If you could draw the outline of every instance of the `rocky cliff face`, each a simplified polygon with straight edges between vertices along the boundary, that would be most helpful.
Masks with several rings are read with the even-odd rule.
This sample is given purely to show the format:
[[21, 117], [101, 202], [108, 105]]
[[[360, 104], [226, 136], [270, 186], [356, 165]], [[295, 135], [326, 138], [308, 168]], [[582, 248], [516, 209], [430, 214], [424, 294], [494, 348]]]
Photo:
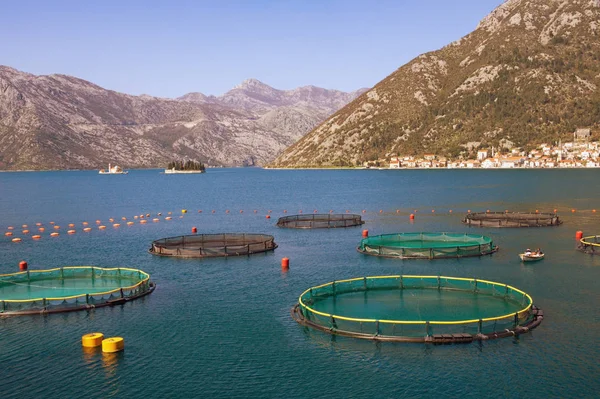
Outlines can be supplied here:
[[64, 75], [37, 76], [0, 65], [0, 170], [98, 168], [110, 163], [126, 167], [164, 167], [169, 160], [184, 158], [200, 160], [211, 165], [234, 165], [263, 164], [274, 159], [277, 155], [333, 112], [359, 94], [313, 88], [310, 90], [322, 91], [319, 95], [301, 94], [310, 91], [304, 88], [288, 91], [279, 91], [255, 80], [249, 80], [219, 98], [192, 92], [179, 99], [167, 99], [148, 96], [132, 96], [104, 89], [87, 81]]
[[440, 50], [421, 55], [400, 68], [350, 104], [340, 110], [284, 152], [272, 165], [280, 167], [335, 166], [356, 165], [393, 154], [414, 155], [430, 152], [453, 157], [481, 147], [497, 146], [508, 141], [520, 146], [529, 146], [568, 137], [578, 127], [600, 128], [600, 0], [508, 0], [482, 20], [474, 32]]

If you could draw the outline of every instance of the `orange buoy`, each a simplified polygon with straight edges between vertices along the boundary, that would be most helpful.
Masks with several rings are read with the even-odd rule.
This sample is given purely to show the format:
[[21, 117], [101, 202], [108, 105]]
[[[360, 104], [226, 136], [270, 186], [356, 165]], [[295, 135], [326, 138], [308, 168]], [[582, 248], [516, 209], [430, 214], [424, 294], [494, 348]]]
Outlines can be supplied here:
[[379, 213], [383, 213], [383, 210], [380, 210]]
[[362, 213], [366, 213], [366, 210], [362, 210]]
[[575, 238], [577, 239], [575, 240], [581, 240], [583, 237], [583, 232], [581, 231], [577, 231], [576, 234]]
[[119, 223], [115, 223], [114, 222], [113, 227], [116, 228], [120, 227], [120, 224]]
[[508, 213], [508, 210], [505, 210], [505, 213]]
[[20, 261], [19, 264], [19, 270], [22, 271], [26, 271], [28, 267], [28, 265], [26, 261]]
[[141, 220], [140, 219], [140, 224], [146, 224], [147, 222], [147, 220], [145, 219]]
[[52, 225], [53, 225], [56, 223], [53, 221], [48, 222]]
[[284, 209], [283, 212], [284, 214], [287, 213], [287, 210]]
[[471, 210], [470, 209], [466, 212], [471, 213]]
[[231, 212], [228, 210], [227, 209], [225, 213], [228, 214]]
[[67, 233], [70, 234], [75, 234], [76, 232], [76, 230], [68, 230]]
[[101, 225], [98, 227], [101, 231], [102, 230], [106, 229], [106, 226], [105, 225]]
[[71, 223], [67, 225], [69, 226], [67, 227], [72, 227], [70, 228], [75, 227], [75, 224]]
[[22, 227], [23, 228], [25, 229], [29, 226], [27, 224], [23, 224]]
[[172, 220], [172, 217], [168, 216], [164, 218], [166, 219], [164, 220]]
[[410, 220], [414, 220], [415, 219], [415, 215], [414, 214], [410, 214], [409, 218]]
[[330, 210], [329, 213], [333, 213], [333, 210]]
[[88, 224], [89, 223], [85, 221], [83, 222], [82, 223], [83, 226], [87, 226]]
[[[170, 211], [169, 210], [168, 215], [171, 215], [173, 213]], [[149, 217], [149, 214], [148, 215]]]
[[215, 212], [214, 208], [212, 211], [213, 215]]
[[302, 214], [302, 210], [299, 210], [299, 213]]
[[124, 221], [125, 221], [128, 219], [125, 217], [120, 218]]
[[256, 208], [253, 212], [256, 214], [257, 212]]
[[96, 224], [100, 224], [101, 222], [101, 220], [96, 220]]
[[91, 228], [90, 227], [86, 227], [82, 230], [85, 232], [90, 232], [91, 230]]
[[270, 219], [271, 216], [270, 215], [266, 215], [266, 219]]
[[197, 233], [197, 227], [193, 226], [195, 227], [192, 227], [191, 231], [193, 232], [191, 233], [195, 233], [193, 234]]
[[126, 225], [130, 226], [134, 224], [134, 222], [132, 221], [130, 221], [126, 223], [128, 224]]
[[112, 222], [110, 223], [114, 222], [114, 218], [109, 218], [109, 222]]
[[32, 239], [36, 240], [41, 238], [41, 235], [32, 235]]
[[595, 213], [596, 213], [596, 209], [592, 209], [592, 212]]
[[398, 209], [397, 208], [396, 213], [400, 213], [400, 210]]
[[49, 235], [52, 237], [58, 237], [59, 235], [59, 233], [57, 232], [53, 232]]
[[281, 268], [284, 270], [288, 270], [289, 268], [289, 258], [285, 257], [286, 258], [282, 258], [281, 264]]
[[38, 230], [40, 231], [38, 232], [44, 232], [45, 230], [45, 228], [44, 227], [40, 227]]
[[572, 213], [576, 213], [574, 212], [577, 210], [573, 209], [571, 211]]
[[240, 210], [239, 212], [240, 214], [243, 213], [243, 210]]
[[435, 210], [431, 209], [433, 210], [430, 212], [435, 213]]
[[450, 208], [449, 213], [452, 213], [452, 209], [451, 210]]
[[6, 231], [5, 236], [11, 236], [14, 234], [11, 232], [7, 232]]
[[317, 210], [316, 208], [313, 212], [314, 212], [315, 214], [319, 212]]
[[[150, 217], [151, 216], [148, 212], [146, 215], [146, 217]], [[170, 212], [169, 211], [169, 213], [170, 213]]]
[[30, 231], [26, 229], [21, 232], [24, 234], [28, 234]]
[[12, 242], [21, 242], [22, 240], [23, 239], [16, 237], [18, 238], [14, 238], [13, 237]]
[[153, 218], [152, 221], [156, 223], [157, 221], [158, 223], [160, 219], [156, 218]]
[[38, 226], [38, 227], [42, 225], [42, 223], [38, 222], [37, 221], [36, 226]]
[[138, 219], [138, 216], [136, 215], [135, 214], [134, 219]]
[[[489, 208], [487, 211], [486, 209], [486, 213], [489, 213], [490, 212]], [[537, 213], [537, 210], [536, 211]]]
[[202, 210], [198, 210], [198, 213], [202, 213]]
[[60, 229], [60, 226], [56, 225], [55, 224], [53, 228], [56, 230]]
[[554, 213], [558, 212], [557, 211], [557, 209], [554, 209]]
[[539, 212], [537, 208], [535, 211], [535, 213], [538, 213]]
[[7, 228], [8, 230], [12, 230], [15, 228], [12, 226], [8, 226]]
[[362, 231], [362, 236], [363, 238], [367, 238], [369, 234], [368, 230], [366, 229]]

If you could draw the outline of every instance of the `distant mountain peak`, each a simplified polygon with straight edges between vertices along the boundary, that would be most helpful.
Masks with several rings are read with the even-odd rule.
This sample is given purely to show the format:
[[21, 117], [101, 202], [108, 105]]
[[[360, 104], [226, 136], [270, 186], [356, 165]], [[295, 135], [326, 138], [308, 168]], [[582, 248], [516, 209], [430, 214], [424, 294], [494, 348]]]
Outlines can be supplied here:
[[235, 86], [234, 89], [255, 89], [259, 88], [260, 89], [267, 88], [273, 90], [273, 88], [257, 79], [253, 78], [250, 78], [245, 80], [241, 83]]

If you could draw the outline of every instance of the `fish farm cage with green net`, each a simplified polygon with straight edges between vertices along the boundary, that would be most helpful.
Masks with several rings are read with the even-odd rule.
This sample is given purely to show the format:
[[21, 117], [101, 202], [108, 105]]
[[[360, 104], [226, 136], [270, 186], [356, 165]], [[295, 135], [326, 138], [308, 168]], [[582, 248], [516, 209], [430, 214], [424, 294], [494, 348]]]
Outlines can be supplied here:
[[600, 254], [600, 235], [589, 236], [583, 237], [578, 241], [577, 246], [577, 250], [589, 254]]
[[272, 235], [260, 234], [234, 233], [225, 233], [221, 234], [198, 234], [165, 238], [153, 241], [149, 252], [154, 255], [189, 258], [222, 257], [248, 255], [275, 250], [277, 246]]
[[419, 232], [415, 233], [401, 233], [373, 236], [362, 239], [356, 251], [369, 255], [407, 259], [429, 259], [452, 258], [480, 256], [494, 253], [499, 249], [490, 237], [479, 235], [460, 233], [440, 233]]
[[125, 268], [104, 268], [89, 266], [74, 266], [43, 270], [32, 270], [9, 274], [0, 275], [0, 316], [56, 313], [90, 309], [107, 306], [114, 306], [150, 294], [155, 288], [155, 284], [150, 281], [150, 276], [141, 270]]
[[292, 215], [279, 218], [276, 225], [281, 228], [311, 229], [320, 228], [340, 228], [364, 225], [361, 215], [351, 214], [302, 214], [300, 215]]
[[476, 213], [468, 213], [465, 217], [462, 222], [468, 226], [481, 227], [540, 227], [557, 226], [563, 223], [556, 213], [524, 212], [478, 212]]
[[532, 298], [524, 292], [508, 285], [484, 280], [438, 276], [410, 276], [395, 275], [356, 278], [336, 281], [310, 288], [301, 294], [297, 303], [291, 310], [292, 316], [299, 324], [331, 334], [380, 341], [447, 343], [457, 343], [477, 341], [520, 335], [538, 326], [543, 320], [543, 311], [534, 306]]

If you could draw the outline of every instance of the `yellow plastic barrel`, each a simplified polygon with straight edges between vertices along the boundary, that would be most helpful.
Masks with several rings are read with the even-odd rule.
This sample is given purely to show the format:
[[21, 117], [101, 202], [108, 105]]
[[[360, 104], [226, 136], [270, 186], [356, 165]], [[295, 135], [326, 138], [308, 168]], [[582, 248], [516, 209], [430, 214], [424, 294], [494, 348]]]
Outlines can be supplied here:
[[124, 350], [124, 341], [122, 337], [109, 337], [111, 338], [104, 339], [102, 342], [102, 351], [104, 352], [111, 353], [118, 352]]
[[96, 332], [92, 333], [86, 334], [82, 336], [82, 346], [85, 347], [97, 347], [102, 345], [104, 336], [103, 334], [98, 332]]

